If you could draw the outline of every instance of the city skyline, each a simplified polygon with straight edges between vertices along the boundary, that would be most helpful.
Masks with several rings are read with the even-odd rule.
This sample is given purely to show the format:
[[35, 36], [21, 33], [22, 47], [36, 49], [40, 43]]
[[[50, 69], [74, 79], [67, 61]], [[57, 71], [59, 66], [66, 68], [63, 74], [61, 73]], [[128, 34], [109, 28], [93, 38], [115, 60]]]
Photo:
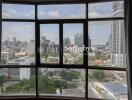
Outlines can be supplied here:
[[[34, 18], [34, 6], [18, 5], [20, 6], [13, 4], [3, 4], [2, 6], [3, 10], [2, 8], [3, 13], [2, 14], [3, 18], [8, 18], [12, 17], [21, 18], [21, 17], [26, 18]], [[38, 13], [38, 17], [39, 16], [44, 16], [44, 13], [49, 12], [52, 17], [50, 18], [52, 18], [58, 14], [60, 16], [62, 15], [64, 18], [65, 14], [64, 15], [63, 11], [66, 7], [67, 11], [68, 12], [64, 12], [68, 15], [71, 16], [73, 16], [69, 14], [74, 14], [73, 12], [77, 11], [75, 16], [77, 16], [79, 12], [84, 13], [84, 8], [83, 6], [85, 5], [76, 4], [74, 5], [65, 5], [43, 6], [39, 6], [39, 9], [40, 15]], [[20, 23], [15, 23], [7, 22], [9, 23], [3, 22], [3, 39], [2, 39], [3, 41], [6, 37], [6, 36], [10, 36], [11, 33], [17, 33], [17, 29], [19, 29], [21, 30], [19, 34], [23, 34], [23, 35], [23, 39], [20, 38], [20, 40], [27, 39], [28, 40], [32, 33], [31, 32], [32, 30], [34, 34], [35, 29], [34, 28], [35, 26], [33, 22], [31, 26], [31, 23], [23, 23], [21, 24], [23, 25], [19, 26]], [[93, 5], [91, 3], [89, 6], [89, 16], [94, 17], [102, 17], [100, 16], [104, 17], [113, 15], [112, 8], [112, 3], [114, 2], [110, 2], [106, 3], [97, 3]], [[110, 25], [106, 25], [106, 23], [104, 23], [105, 28], [103, 29], [105, 30], [100, 30], [100, 27], [98, 26], [97, 25], [96, 30], [89, 32], [89, 34], [93, 34], [93, 33], [99, 36], [98, 40], [94, 38], [96, 36], [91, 37], [94, 41], [90, 43], [93, 45], [102, 45], [106, 44], [107, 41], [103, 39], [105, 38], [102, 37], [107, 37], [108, 39], [109, 30], [111, 27]], [[72, 32], [67, 32], [69, 31], [68, 29], [66, 30], [64, 29], [66, 33], [66, 34], [70, 34], [71, 40], [73, 40]], [[54, 31], [56, 27], [52, 27], [52, 32]], [[49, 37], [50, 33], [51, 32], [47, 33], [47, 37]], [[76, 29], [79, 29], [80, 26], [76, 27]], [[80, 10], [76, 10], [77, 7]], [[67, 9], [73, 9], [72, 11]], [[51, 30], [48, 28], [47, 26], [47, 30]], [[5, 25], [7, 27], [4, 27], [4, 23]], [[99, 35], [97, 34], [100, 34], [101, 33], [100, 37]], [[5, 34], [7, 35], [4, 36], [4, 34]], [[18, 11], [19, 13], [19, 14], [17, 13]], [[22, 13], [23, 11], [24, 13], [24, 14]], [[19, 37], [20, 36], [16, 37], [19, 38]], [[97, 41], [100, 40], [100, 42]], [[24, 31], [27, 30], [29, 31]], [[51, 39], [52, 40], [54, 37]], [[79, 15], [81, 15], [80, 13]], [[44, 30], [43, 28], [42, 30]], [[93, 30], [92, 28], [91, 30]], [[24, 34], [22, 33], [26, 33]], [[56, 42], [58, 42], [57, 40]], [[96, 9], [93, 9], [94, 8]], [[29, 10], [26, 10], [27, 9]], [[103, 23], [102, 24], [103, 26]], [[97, 30], [99, 31], [96, 31]], [[101, 44], [98, 44], [99, 43]]]
[[[22, 67], [13, 69], [14, 68], [4, 68], [0, 69], [0, 78], [1, 82], [0, 89], [0, 95], [9, 95], [7, 94], [15, 95], [30, 94], [34, 91], [38, 89], [38, 94], [51, 95], [71, 96], [80, 97], [85, 96], [85, 93], [88, 89], [88, 97], [94, 98], [109, 99], [115, 100], [118, 99], [127, 99], [128, 91], [126, 71], [114, 70], [114, 68], [121, 67], [126, 68], [125, 63], [126, 61], [124, 51], [126, 50], [123, 48], [125, 43], [123, 42], [125, 35], [124, 29], [124, 25], [123, 21], [116, 20], [91, 21], [87, 20], [88, 26], [86, 29], [87, 24], [83, 24], [83, 19], [79, 19], [82, 23], [73, 23], [68, 19], [85, 18], [85, 5], [81, 4], [62, 5], [42, 5], [38, 6], [38, 19], [55, 19], [59, 19], [63, 20], [62, 22], [46, 24], [40, 24], [40, 33], [40, 41], [35, 41], [36, 35], [38, 34], [37, 32], [35, 36], [35, 26], [39, 24], [31, 22], [25, 23], [27, 22], [2, 22], [2, 36], [1, 65], [9, 65], [36, 66], [47, 64], [46, 68], [42, 68], [38, 67], [31, 68], [27, 67], [23, 68]], [[89, 12], [88, 14], [89, 18], [121, 17], [123, 13], [123, 3], [118, 1], [117, 2], [99, 3], [89, 4], [88, 8]], [[4, 7], [2, 17], [7, 18], [22, 19], [34, 19], [34, 6], [23, 6], [25, 5], [17, 6], [9, 4], [3, 4], [2, 6]], [[87, 39], [83, 36], [88, 30], [88, 52], [86, 53], [81, 50], [86, 49], [83, 44]], [[70, 66], [73, 64], [78, 69], [70, 68], [64, 68], [65, 64]], [[70, 22], [67, 23], [63, 23], [63, 27], [59, 27], [64, 20], [62, 19], [66, 19]], [[93, 68], [88, 70], [82, 68], [82, 66], [89, 66]], [[35, 46], [35, 43], [39, 44], [40, 46], [38, 53], [34, 52], [39, 48]], [[55, 63], [55, 68], [50, 68], [49, 64], [53, 66]], [[60, 43], [59, 37], [64, 42]], [[37, 73], [38, 80], [35, 78]], [[81, 64], [80, 68], [76, 66]], [[60, 64], [62, 68], [56, 68], [60, 66]], [[98, 70], [99, 66], [102, 70]], [[36, 73], [34, 69], [38, 69]], [[58, 32], [63, 31], [62, 34]], [[112, 70], [105, 70], [109, 68]], [[81, 49], [77, 49], [81, 47]], [[36, 87], [34, 86], [39, 85]], [[28, 11], [25, 10], [28, 9]]]

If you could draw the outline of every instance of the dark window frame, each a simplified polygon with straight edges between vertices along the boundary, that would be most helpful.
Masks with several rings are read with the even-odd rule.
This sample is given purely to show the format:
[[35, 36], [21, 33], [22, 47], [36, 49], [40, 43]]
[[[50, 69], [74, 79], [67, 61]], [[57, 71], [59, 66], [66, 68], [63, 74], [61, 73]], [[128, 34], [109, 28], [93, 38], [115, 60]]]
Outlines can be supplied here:
[[[81, 0], [73, 1], [66, 1], [48, 2], [44, 2], [38, 3], [28, 2], [9, 0], [5, 0], [0, 2], [0, 30], [2, 30], [2, 22], [34, 22], [35, 24], [35, 49], [36, 61], [36, 65], [0, 65], [0, 68], [36, 68], [36, 93], [35, 97], [40, 97], [39, 95], [38, 86], [38, 68], [44, 68], [48, 66], [48, 68], [72, 68], [85, 69], [86, 73], [85, 77], [86, 87], [85, 91], [86, 91], [84, 99], [88, 99], [88, 70], [90, 69], [107, 70], [124, 71], [126, 71], [127, 73], [127, 81], [130, 76], [128, 72], [129, 72], [131, 72], [127, 70], [130, 68], [124, 68], [114, 67], [114, 68], [110, 66], [108, 67], [100, 67], [96, 68], [91, 66], [88, 66], [88, 58], [87, 51], [84, 51], [83, 54], [83, 65], [68, 64], [68, 65], [63, 64], [63, 42], [62, 37], [63, 39], [63, 34], [60, 34], [61, 33], [63, 33], [63, 24], [66, 23], [82, 23], [83, 25], [83, 41], [85, 46], [88, 47], [88, 22], [95, 21], [105, 21], [120, 20], [124, 20], [125, 24], [126, 33], [126, 37], [128, 40], [128, 31], [127, 33], [128, 24], [127, 20], [128, 20], [127, 12], [128, 8], [127, 7], [128, 3], [127, 0], [124, 0], [124, 10], [125, 9], [124, 13], [124, 17], [120, 17], [112, 18], [114, 17], [102, 18], [88, 18], [88, 5], [89, 3], [106, 2], [119, 1], [123, 1], [123, 0], [86, 0], [79, 1]], [[44, 64], [40, 63], [40, 55], [38, 52], [38, 50], [40, 46], [40, 26], [38, 25], [42, 24], [46, 24], [45, 23], [51, 24], [54, 23], [58, 23], [59, 25], [59, 31], [60, 31], [59, 35], [60, 40], [59, 40], [61, 44], [60, 45], [60, 64]], [[58, 4], [85, 4], [86, 8], [86, 18], [84, 19], [38, 19], [38, 5], [49, 5], [51, 4], [55, 5]], [[35, 19], [2, 19], [2, 3], [13, 4], [19, 4], [30, 5], [34, 5], [35, 7]], [[129, 94], [128, 98], [130, 99], [131, 95], [130, 94], [131, 91], [128, 87], [128, 94]], [[1, 57], [1, 40], [0, 42], [0, 59]], [[0, 31], [0, 41], [2, 37], [2, 31]], [[128, 86], [131, 87], [129, 80], [128, 82]], [[126, 47], [128, 47], [128, 44], [126, 44]], [[128, 49], [127, 51], [127, 56], [128, 54]], [[95, 98], [90, 98], [93, 99], [97, 99]], [[129, 64], [128, 67], [130, 66]], [[15, 97], [17, 97], [16, 95]]]

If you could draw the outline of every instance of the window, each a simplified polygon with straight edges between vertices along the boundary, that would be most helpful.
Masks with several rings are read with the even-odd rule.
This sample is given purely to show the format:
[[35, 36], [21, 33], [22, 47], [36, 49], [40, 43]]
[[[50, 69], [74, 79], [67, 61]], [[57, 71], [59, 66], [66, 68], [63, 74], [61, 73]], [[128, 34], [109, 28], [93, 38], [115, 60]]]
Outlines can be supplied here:
[[89, 79], [88, 88], [88, 97], [94, 98], [107, 99], [113, 99], [111, 100], [120, 99], [127, 99], [127, 88], [128, 88], [126, 84], [127, 84], [126, 75], [127, 74], [123, 71], [117, 71], [101, 70], [91, 69], [93, 70], [89, 70], [88, 73], [88, 81]]
[[117, 20], [113, 21], [93, 21], [88, 23], [89, 28], [89, 38], [91, 41], [91, 47], [89, 52], [89, 65], [91, 66], [95, 66], [110, 67], [108, 66], [115, 67], [126, 67], [126, 63], [125, 46], [125, 33], [124, 24], [123, 20]]
[[34, 68], [1, 68], [0, 71], [0, 80], [1, 86], [0, 84], [1, 89], [0, 96], [10, 96], [14, 95], [12, 96], [21, 95], [35, 95], [35, 70]]
[[89, 13], [88, 14], [89, 18], [98, 18], [113, 17], [123, 17], [124, 15], [124, 4], [123, 6], [124, 2], [122, 1], [114, 1], [116, 2], [111, 2], [101, 3], [97, 3], [89, 4], [88, 10], [89, 8]]
[[[64, 51], [63, 59], [63, 63], [68, 64], [83, 64], [83, 50], [81, 50], [81, 49], [83, 46], [83, 25], [81, 24], [64, 24], [63, 27], [63, 35], [64, 33], [63, 38], [63, 53]], [[80, 48], [80, 51], [79, 49]]]
[[[126, 57], [126, 45], [125, 40], [126, 36], [125, 32], [124, 19], [123, 20], [124, 15], [124, 11], [123, 2], [121, 1], [117, 1], [115, 2], [95, 3], [88, 4], [89, 8], [88, 16], [90, 20], [90, 18], [94, 18], [93, 20], [89, 21], [88, 22], [88, 34], [89, 48], [90, 46], [88, 53], [88, 98], [92, 98], [109, 99], [115, 100], [116, 99], [128, 99], [128, 94], [127, 90], [128, 88], [127, 84], [126, 71], [127, 66], [125, 65], [127, 64]], [[119, 20], [118, 17], [119, 17], [123, 18]], [[110, 21], [109, 18], [113, 18]], [[98, 20], [96, 19], [101, 19], [102, 20]]]
[[60, 68], [62, 69], [45, 68], [39, 68], [39, 91], [41, 95], [49, 95], [66, 96], [70, 96], [74, 97], [75, 96], [80, 97], [84, 97], [85, 95], [85, 70], [81, 69], [66, 69]]
[[2, 18], [7, 19], [35, 19], [35, 7], [32, 5], [27, 5], [13, 4], [2, 4]]
[[38, 10], [38, 15], [39, 19], [75, 19], [79, 18], [77, 19], [81, 18], [85, 18], [85, 5], [81, 4], [69, 4], [65, 5], [39, 5]]
[[15, 3], [15, 0], [14, 3], [10, 1], [10, 3], [2, 0], [2, 9], [0, 9], [1, 14], [0, 25], [0, 96], [24, 96], [47, 97], [59, 97], [76, 98], [80, 98], [84, 99], [88, 98], [97, 99], [128, 100], [128, 89], [130, 88], [127, 82], [127, 58], [126, 54], [127, 54], [126, 48], [128, 44], [126, 42], [127, 37], [125, 31], [125, 19], [126, 15], [124, 13], [124, 7], [124, 1], [116, 0], [118, 1], [112, 0], [63, 0], [63, 2], [60, 0], [53, 0], [41, 3], [33, 4], [28, 4], [31, 2], [19, 2], [19, 0]]
[[59, 25], [57, 24], [41, 24], [40, 27], [40, 37], [41, 35], [40, 44], [41, 45], [40, 48], [41, 56], [40, 54], [41, 59], [41, 63], [55, 63], [55, 64], [59, 63]]
[[28, 22], [3, 22], [2, 25], [2, 42], [1, 59], [1, 64], [10, 65], [31, 65], [35, 64], [35, 24], [31, 22], [32, 23]]

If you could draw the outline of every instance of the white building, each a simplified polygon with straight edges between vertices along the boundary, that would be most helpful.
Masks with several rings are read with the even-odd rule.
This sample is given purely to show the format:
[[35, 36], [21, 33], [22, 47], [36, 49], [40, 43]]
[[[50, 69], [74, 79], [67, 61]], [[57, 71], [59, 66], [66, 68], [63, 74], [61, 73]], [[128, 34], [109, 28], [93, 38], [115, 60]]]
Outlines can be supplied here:
[[26, 79], [30, 79], [30, 77], [31, 73], [30, 68], [20, 68], [20, 80]]
[[[112, 43], [108, 43], [112, 46], [110, 46], [111, 50], [109, 51], [113, 52], [111, 54], [111, 64], [117, 66], [122, 67], [126, 67], [125, 47], [125, 35], [124, 24], [123, 20], [118, 21], [118, 20], [112, 22], [111, 37], [110, 35], [111, 41], [108, 41]], [[123, 11], [124, 7], [122, 6], [124, 5], [123, 2], [122, 2], [116, 1], [118, 2], [114, 2], [113, 5], [113, 17], [115, 17], [124, 16]]]
[[34, 55], [35, 53], [35, 40], [32, 40], [28, 42], [27, 49], [26, 50], [28, 55]]
[[6, 52], [2, 51], [1, 54], [1, 59], [7, 61], [9, 60], [9, 53], [5, 51]]

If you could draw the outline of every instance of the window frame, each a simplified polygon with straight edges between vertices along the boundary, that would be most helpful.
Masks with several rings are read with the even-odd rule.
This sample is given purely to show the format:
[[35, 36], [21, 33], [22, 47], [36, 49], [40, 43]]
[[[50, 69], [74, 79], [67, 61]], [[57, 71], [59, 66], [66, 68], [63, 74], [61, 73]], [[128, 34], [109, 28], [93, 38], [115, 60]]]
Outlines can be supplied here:
[[[2, 22], [34, 22], [35, 24], [35, 56], [36, 65], [0, 65], [0, 68], [34, 68], [37, 70], [35, 71], [36, 77], [36, 95], [33, 96], [35, 97], [42, 97], [40, 96], [39, 96], [38, 83], [38, 69], [41, 68], [47, 68], [47, 66], [50, 68], [70, 68], [85, 69], [85, 74], [86, 72], [85, 79], [86, 86], [85, 89], [85, 97], [82, 98], [85, 99], [91, 99], [95, 100], [99, 98], [89, 98], [88, 95], [88, 70], [91, 69], [106, 70], [125, 71], [127, 72], [127, 79], [128, 81], [130, 77], [128, 69], [130, 69], [128, 54], [129, 55], [128, 49], [126, 50], [127, 56], [127, 68], [111, 67], [112, 66], [106, 67], [97, 67], [88, 66], [88, 58], [87, 51], [84, 51], [83, 54], [83, 65], [63, 64], [63, 42], [62, 37], [63, 39], [63, 34], [60, 34], [61, 33], [63, 33], [63, 24], [68, 23], [82, 23], [83, 25], [83, 38], [84, 46], [88, 47], [88, 22], [97, 21], [105, 21], [120, 20], [124, 20], [125, 24], [126, 39], [128, 39], [128, 34], [127, 30], [128, 26], [128, 18], [127, 14], [128, 14], [127, 10], [128, 10], [127, 6], [128, 4], [127, 0], [124, 0], [124, 13], [124, 17], [115, 17], [97, 18], [88, 18], [88, 4], [93, 3], [109, 2], [116, 1], [123, 1], [123, 0], [85, 0], [79, 1], [81, 0], [62, 1], [44, 2], [37, 3], [21, 1], [7, 0], [3, 0], [5, 1], [0, 2], [0, 30], [2, 30]], [[40, 24], [53, 24], [51, 23], [55, 23], [59, 24], [59, 33], [60, 51], [60, 55], [59, 53], [60, 59], [60, 64], [41, 64], [40, 61], [40, 53], [38, 53], [38, 52], [40, 45]], [[78, 19], [38, 19], [38, 6], [41, 5], [51, 5], [62, 4], [84, 4], [86, 8], [85, 9], [86, 18]], [[30, 5], [34, 5], [35, 7], [35, 19], [2, 19], [2, 3], [13, 4], [19, 4]], [[131, 100], [130, 98], [131, 96], [131, 89], [128, 88], [128, 98]], [[1, 41], [0, 42], [0, 60], [1, 58]], [[2, 37], [2, 31], [0, 31], [0, 41]], [[129, 43], [129, 42], [127, 40], [126, 45], [127, 48]], [[131, 87], [130, 82], [129, 80], [128, 82], [128, 86]], [[55, 96], [57, 97], [55, 98], [62, 98], [63, 100], [63, 97]], [[47, 98], [52, 98], [52, 95], [51, 97], [47, 96], [49, 97], [43, 96]], [[69, 98], [71, 99], [73, 97], [64, 97], [65, 98]], [[23, 97], [27, 97], [29, 96], [25, 96]], [[10, 96], [13, 97], [15, 96]], [[1, 99], [1, 95], [0, 97]], [[15, 97], [17, 97], [16, 95]], [[21, 95], [20, 97], [22, 97]], [[30, 95], [29, 97], [31, 97]]]

